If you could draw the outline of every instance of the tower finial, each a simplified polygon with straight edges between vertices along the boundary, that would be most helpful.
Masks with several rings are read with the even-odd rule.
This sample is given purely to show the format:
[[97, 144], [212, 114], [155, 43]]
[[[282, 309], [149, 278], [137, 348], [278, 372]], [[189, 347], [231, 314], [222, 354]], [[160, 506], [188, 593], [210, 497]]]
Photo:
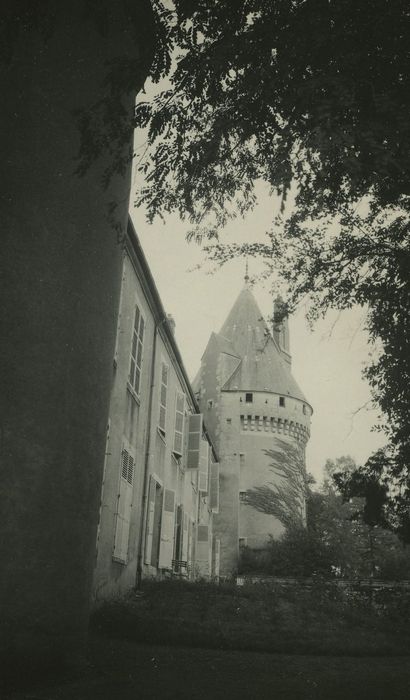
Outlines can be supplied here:
[[245, 275], [244, 279], [246, 284], [250, 283], [249, 282], [248, 265], [248, 258], [246, 258], [246, 262]]

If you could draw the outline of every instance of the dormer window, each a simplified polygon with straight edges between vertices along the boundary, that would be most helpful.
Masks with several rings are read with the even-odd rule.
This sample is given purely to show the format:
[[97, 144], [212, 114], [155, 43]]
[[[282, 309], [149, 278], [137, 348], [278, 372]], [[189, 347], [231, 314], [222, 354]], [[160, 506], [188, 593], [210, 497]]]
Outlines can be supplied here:
[[253, 393], [246, 393], [245, 396], [245, 402], [248, 403], [252, 403], [253, 401]]
[[285, 407], [285, 397], [281, 396], [279, 398], [279, 406], [281, 407]]

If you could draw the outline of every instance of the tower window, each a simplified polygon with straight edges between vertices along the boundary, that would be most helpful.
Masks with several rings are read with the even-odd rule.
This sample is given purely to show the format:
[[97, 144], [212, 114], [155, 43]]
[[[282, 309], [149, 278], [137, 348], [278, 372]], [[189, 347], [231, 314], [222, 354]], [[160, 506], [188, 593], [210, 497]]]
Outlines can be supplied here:
[[306, 414], [306, 405], [303, 405], [303, 414], [307, 415]]
[[279, 399], [279, 406], [281, 407], [285, 407], [285, 397], [280, 396]]
[[245, 396], [245, 401], [248, 403], [252, 403], [253, 401], [253, 393], [246, 393]]
[[211, 399], [210, 398], [207, 402], [207, 407], [208, 409], [212, 409], [213, 407], [213, 400]]

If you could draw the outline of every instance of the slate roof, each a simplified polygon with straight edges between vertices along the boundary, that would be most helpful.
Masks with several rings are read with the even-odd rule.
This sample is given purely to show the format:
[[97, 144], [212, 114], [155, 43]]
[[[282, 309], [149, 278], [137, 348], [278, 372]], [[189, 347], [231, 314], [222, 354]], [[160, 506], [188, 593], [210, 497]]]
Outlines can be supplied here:
[[307, 401], [303, 393], [291, 373], [290, 366], [283, 357], [264, 320], [261, 312], [249, 287], [245, 285], [234, 304], [218, 335], [223, 351], [241, 358], [240, 364], [223, 386], [224, 390], [240, 389], [246, 391], [269, 391]]

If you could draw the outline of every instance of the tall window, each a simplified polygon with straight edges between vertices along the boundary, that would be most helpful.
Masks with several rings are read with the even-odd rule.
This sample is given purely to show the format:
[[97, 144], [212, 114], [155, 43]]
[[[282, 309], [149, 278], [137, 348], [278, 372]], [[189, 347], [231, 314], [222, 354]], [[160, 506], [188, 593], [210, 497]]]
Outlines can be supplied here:
[[174, 442], [173, 451], [176, 456], [181, 456], [183, 451], [183, 440], [184, 418], [185, 395], [181, 392], [177, 392], [176, 396], [175, 413], [175, 421]]
[[144, 335], [144, 330], [145, 326], [143, 317], [138, 306], [136, 306], [135, 311], [131, 352], [130, 365], [129, 382], [138, 396], [140, 392], [142, 356]]
[[166, 425], [166, 412], [167, 402], [168, 380], [168, 373], [169, 367], [162, 361], [161, 368], [161, 380], [160, 397], [159, 418], [159, 422], [158, 426], [161, 432], [165, 435]]

